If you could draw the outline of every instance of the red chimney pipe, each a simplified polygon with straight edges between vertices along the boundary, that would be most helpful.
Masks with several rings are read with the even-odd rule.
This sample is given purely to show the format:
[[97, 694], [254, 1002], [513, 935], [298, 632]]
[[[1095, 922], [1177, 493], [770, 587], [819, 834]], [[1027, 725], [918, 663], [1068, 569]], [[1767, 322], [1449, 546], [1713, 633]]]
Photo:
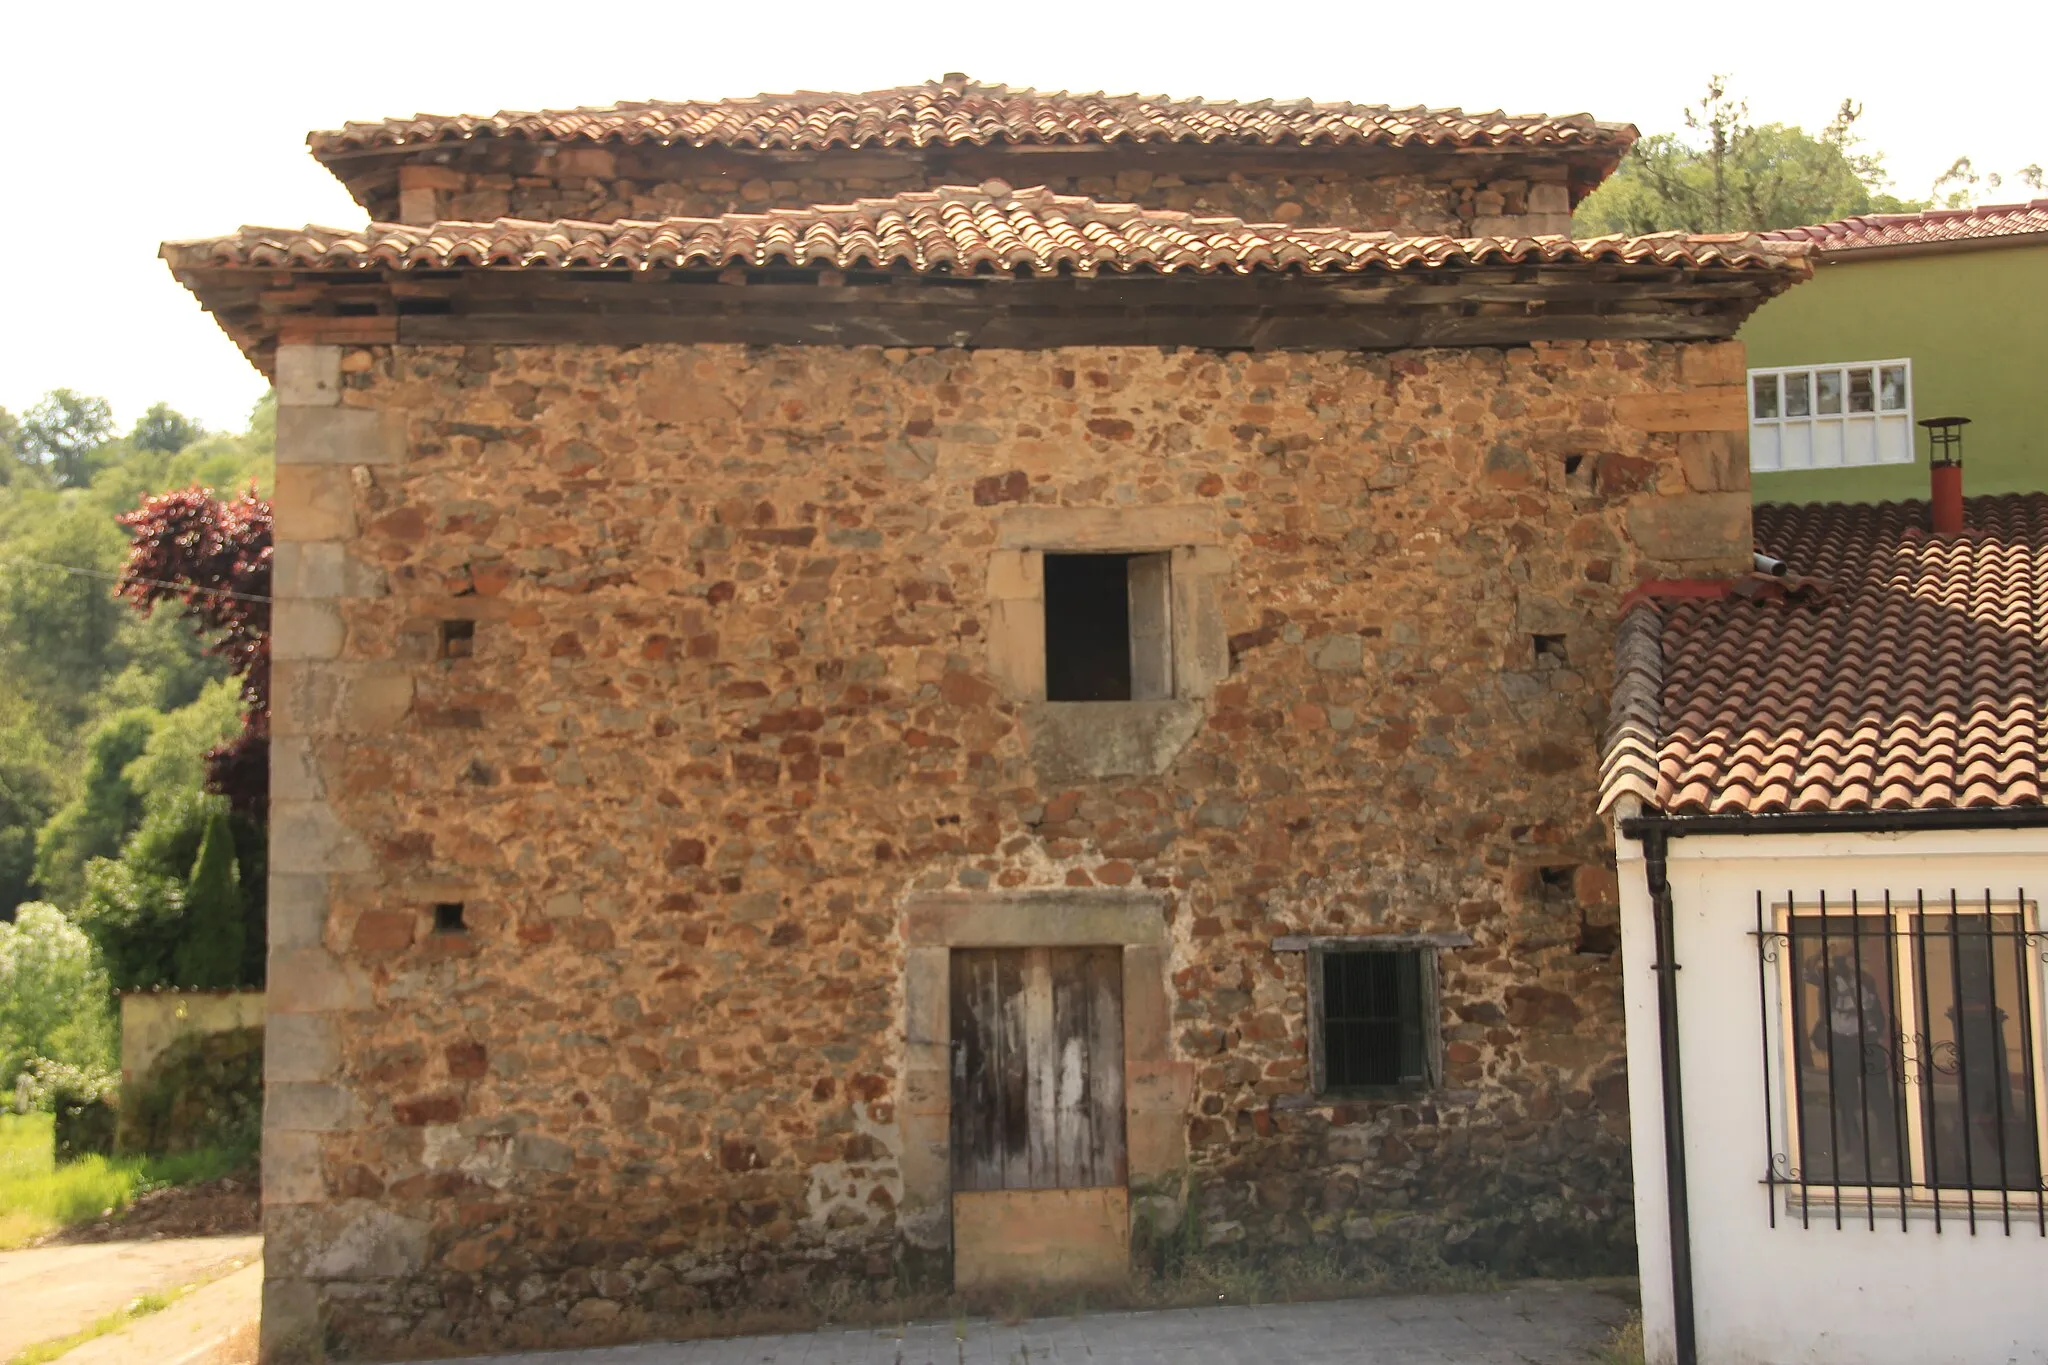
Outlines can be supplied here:
[[1964, 506], [1961, 449], [1962, 436], [1961, 427], [1970, 423], [1967, 417], [1946, 416], [1924, 419], [1917, 423], [1928, 431], [1930, 454], [1931, 531], [1937, 535], [1955, 534], [1964, 530]]
[[1959, 464], [1936, 464], [1931, 467], [1931, 519], [1933, 532], [1937, 534], [1953, 534], [1962, 531], [1964, 514], [1962, 472]]

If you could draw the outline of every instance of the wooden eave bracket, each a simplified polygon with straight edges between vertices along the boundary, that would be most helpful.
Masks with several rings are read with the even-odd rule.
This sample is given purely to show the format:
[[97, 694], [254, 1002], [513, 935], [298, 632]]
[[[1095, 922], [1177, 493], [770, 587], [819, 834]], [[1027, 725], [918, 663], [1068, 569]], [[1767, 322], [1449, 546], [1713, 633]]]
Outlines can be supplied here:
[[1145, 274], [1021, 278], [1008, 274], [939, 276], [816, 268], [440, 270], [179, 270], [176, 276], [231, 328], [249, 313], [250, 346], [267, 347], [266, 329], [290, 341], [537, 344], [714, 343], [1031, 347], [1076, 344], [1182, 345], [1203, 348], [1390, 350], [1418, 346], [1492, 346], [1591, 338], [1684, 340], [1729, 337], [1755, 307], [1793, 281], [1772, 273], [1596, 263], [1585, 267], [1522, 263], [1431, 272], [1186, 278]]

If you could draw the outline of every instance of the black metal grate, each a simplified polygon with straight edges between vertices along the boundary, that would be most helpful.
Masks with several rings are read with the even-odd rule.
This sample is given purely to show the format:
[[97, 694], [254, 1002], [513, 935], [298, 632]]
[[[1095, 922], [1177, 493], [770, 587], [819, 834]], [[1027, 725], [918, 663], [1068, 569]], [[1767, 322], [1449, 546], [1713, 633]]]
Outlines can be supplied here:
[[1421, 1083], [1425, 1080], [1425, 1041], [1422, 979], [1424, 950], [1371, 950], [1324, 953], [1322, 1016], [1325, 1088], [1336, 1090]]
[[2040, 1013], [2041, 973], [2048, 946], [2023, 891], [2006, 899], [1982, 895], [1838, 900], [1792, 895], [1770, 908], [1758, 892], [1755, 931], [1765, 1076], [1766, 1175], [1774, 1227], [1780, 1189], [1787, 1190], [1805, 1228], [1818, 1210], [1839, 1229], [1847, 1218], [1875, 1229], [1881, 1215], [1905, 1228], [1914, 1209], [1926, 1209], [1936, 1230], [1961, 1217], [1974, 1235], [1982, 1218], [2011, 1233], [2016, 1222], [2048, 1237], [2048, 1182], [2044, 1182]]

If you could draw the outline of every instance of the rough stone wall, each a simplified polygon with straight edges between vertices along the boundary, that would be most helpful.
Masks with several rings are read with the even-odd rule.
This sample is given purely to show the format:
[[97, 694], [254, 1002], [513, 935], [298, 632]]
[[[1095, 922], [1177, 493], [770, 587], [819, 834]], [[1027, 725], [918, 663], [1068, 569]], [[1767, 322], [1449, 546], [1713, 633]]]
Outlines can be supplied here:
[[[1625, 1265], [1632, 1247], [1613, 857], [1593, 803], [1616, 605], [1637, 580], [1745, 570], [1750, 542], [1739, 345], [1564, 343], [1531, 348], [1260, 356], [1133, 348], [987, 352], [725, 347], [281, 348], [265, 1333], [275, 1351], [323, 1334], [342, 1351], [634, 1335], [702, 1305], [795, 1297], [824, 1279], [891, 1275], [901, 1244], [904, 898], [920, 891], [1143, 886], [1165, 895], [1173, 1050], [1195, 1081], [1186, 1121], [1195, 1227], [1209, 1244], [1410, 1245], [1515, 1269]], [[1002, 515], [1027, 505], [1207, 508], [1222, 522], [1231, 667], [1164, 778], [1045, 783], [988, 663], [987, 567]], [[1467, 931], [1443, 959], [1445, 1086], [1425, 1097], [1290, 1108], [1307, 1084], [1303, 954], [1270, 950], [1276, 934]]]
[[595, 147], [565, 151], [541, 166], [485, 170], [417, 164], [401, 167], [397, 191], [372, 195], [372, 217], [409, 222], [577, 219], [587, 221], [704, 216], [846, 202], [951, 184], [977, 184], [993, 175], [1017, 186], [1046, 184], [1056, 192], [1250, 221], [1345, 226], [1423, 234], [1473, 235], [1567, 233], [1571, 206], [1565, 167], [1538, 167], [1507, 177], [1455, 179], [1437, 175], [1232, 170], [1225, 166], [1188, 166], [1172, 172], [1133, 165], [1080, 173], [1042, 157], [982, 158], [987, 163], [949, 169], [884, 154], [859, 167], [784, 161], [740, 168], [694, 167], [686, 157], [660, 168]]

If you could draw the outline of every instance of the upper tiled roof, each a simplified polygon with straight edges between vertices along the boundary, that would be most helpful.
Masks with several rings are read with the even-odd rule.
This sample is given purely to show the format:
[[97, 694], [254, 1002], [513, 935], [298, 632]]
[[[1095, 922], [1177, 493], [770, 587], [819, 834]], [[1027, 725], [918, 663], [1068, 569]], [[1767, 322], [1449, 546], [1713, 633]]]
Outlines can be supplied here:
[[1666, 812], [1754, 814], [2040, 804], [2048, 784], [2041, 697], [2048, 680], [2048, 604], [2048, 552], [2048, 494], [1970, 498], [1962, 535], [1930, 536], [1925, 503], [1757, 507], [1757, 546], [1799, 574], [1826, 580], [1816, 592], [1640, 604], [1623, 624], [1613, 711], [1604, 755], [1603, 807], [1629, 793]]
[[2038, 199], [2028, 203], [1978, 206], [1973, 208], [1855, 217], [1823, 224], [1776, 230], [1762, 234], [1768, 240], [1811, 242], [1823, 255], [1885, 247], [1930, 246], [1953, 242], [2031, 234], [2048, 234], [2048, 199]]
[[1574, 240], [1559, 236], [1461, 239], [1246, 223], [1233, 218], [1209, 218], [992, 184], [977, 188], [946, 188], [842, 205], [646, 222], [373, 224], [363, 229], [245, 229], [223, 238], [165, 244], [163, 255], [175, 269], [246, 268], [444, 270], [454, 268], [545, 269], [646, 269], [789, 265], [962, 274], [1022, 270], [1039, 274], [1149, 271], [1239, 274], [1270, 270], [1333, 273], [1489, 264], [1612, 262], [1801, 275], [1807, 270], [1799, 245], [1764, 243], [1753, 235], [1610, 237]]
[[364, 150], [486, 138], [539, 141], [733, 147], [772, 150], [820, 150], [836, 147], [931, 147], [1113, 143], [1242, 143], [1267, 146], [1598, 147], [1624, 151], [1637, 137], [1633, 125], [1600, 123], [1587, 115], [1518, 115], [1302, 101], [1214, 102], [1153, 96], [1034, 91], [949, 76], [943, 81], [856, 94], [805, 92], [709, 102], [626, 102], [607, 108], [408, 118], [346, 124], [341, 130], [308, 135], [315, 156], [325, 159]]

